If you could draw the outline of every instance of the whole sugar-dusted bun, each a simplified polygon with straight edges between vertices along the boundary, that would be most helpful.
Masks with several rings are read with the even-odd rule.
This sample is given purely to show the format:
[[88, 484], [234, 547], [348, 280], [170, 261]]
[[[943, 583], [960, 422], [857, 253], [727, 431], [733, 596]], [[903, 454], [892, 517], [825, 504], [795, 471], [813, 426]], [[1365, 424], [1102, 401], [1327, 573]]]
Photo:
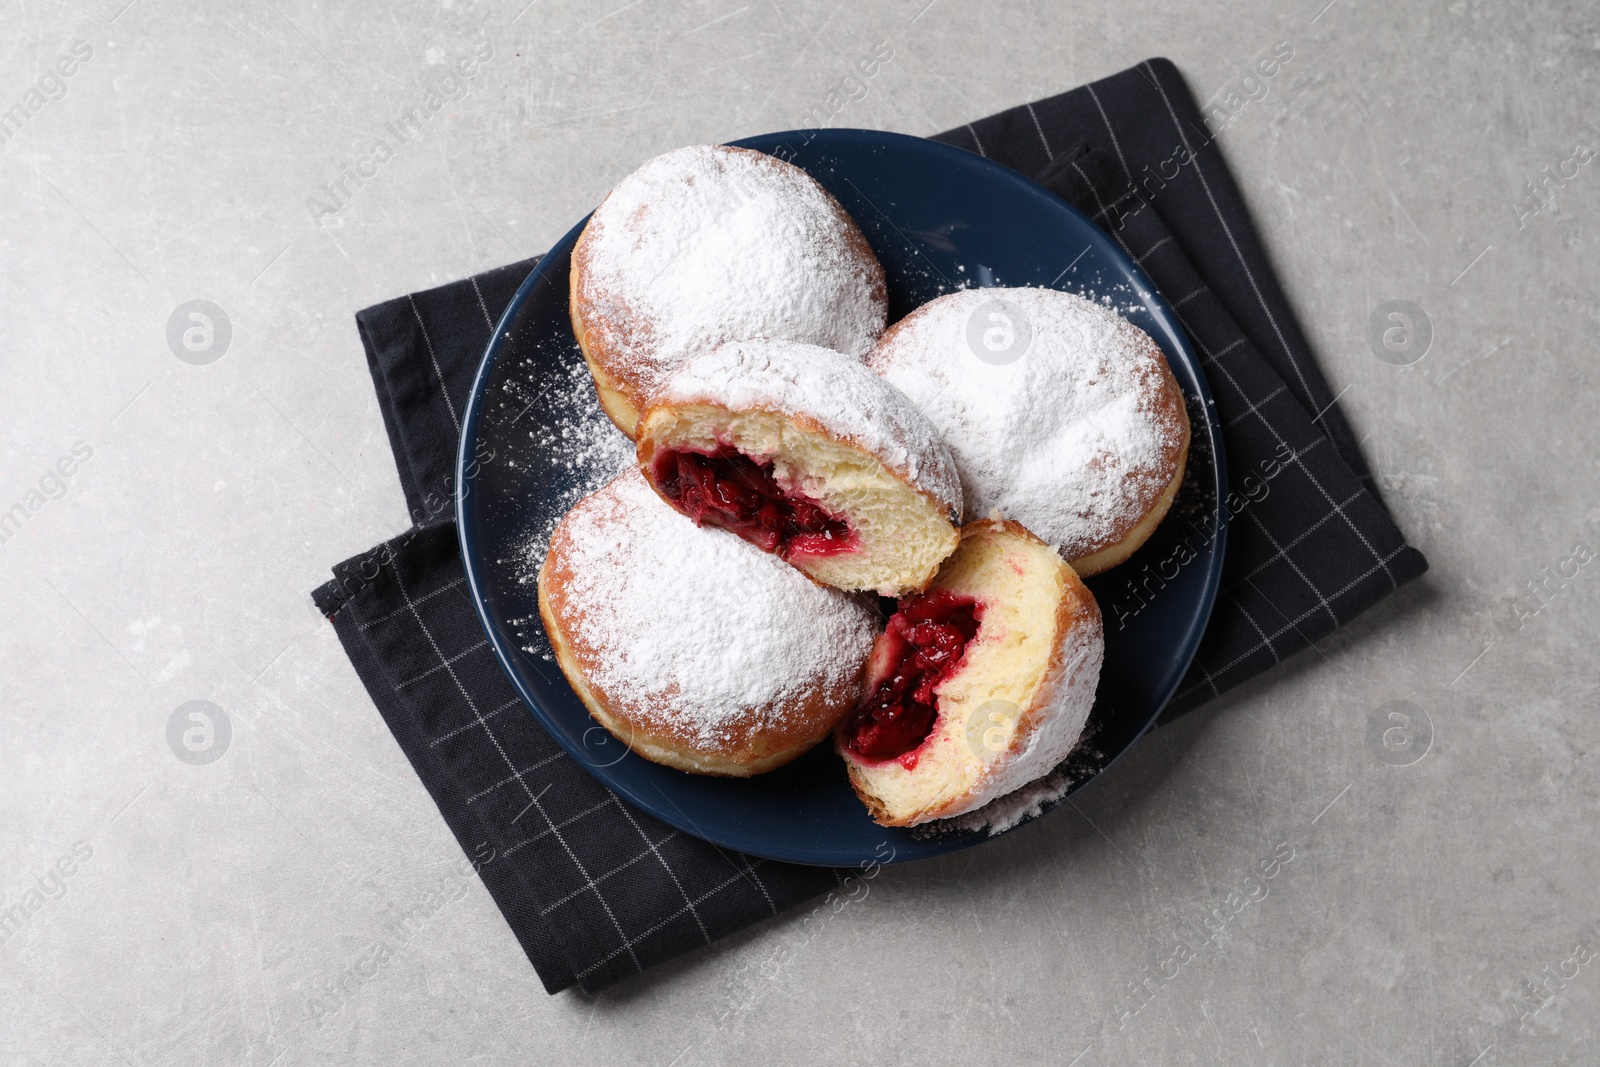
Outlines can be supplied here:
[[955, 458], [963, 488], [967, 521], [999, 513], [1059, 548], [1080, 575], [1089, 577], [1124, 561], [1148, 539], [1167, 512], [1184, 476], [1190, 429], [1183, 395], [1159, 347], [1149, 336], [1105, 306], [1062, 291], [1032, 288], [985, 288], [949, 293], [922, 306], [888, 330], [867, 364], [908, 395], [936, 427]]
[[603, 408], [620, 429], [632, 438], [642, 405], [675, 367], [691, 355], [725, 342], [763, 336], [820, 345], [859, 359], [865, 356], [884, 329], [888, 309], [883, 270], [856, 223], [824, 188], [798, 167], [752, 149], [701, 145], [679, 149], [651, 160], [613, 188], [586, 225], [572, 254], [570, 311], [573, 329], [592, 373]]
[[863, 669], [876, 629], [876, 612], [856, 598], [816, 584], [782, 561], [722, 529], [700, 529], [658, 499], [636, 469], [630, 469], [576, 506], [556, 528], [538, 576], [539, 610], [557, 660], [569, 683], [597, 721], [641, 757], [693, 773], [744, 777], [775, 769], [813, 747], [860, 698]]
[[902, 393], [854, 359], [812, 345], [775, 340], [730, 342], [677, 368], [650, 401], [639, 424], [637, 451], [641, 470], [665, 501], [700, 524], [720, 526], [779, 556], [823, 584], [896, 596], [924, 588], [956, 545], [962, 495], [953, 460], [929, 422]]

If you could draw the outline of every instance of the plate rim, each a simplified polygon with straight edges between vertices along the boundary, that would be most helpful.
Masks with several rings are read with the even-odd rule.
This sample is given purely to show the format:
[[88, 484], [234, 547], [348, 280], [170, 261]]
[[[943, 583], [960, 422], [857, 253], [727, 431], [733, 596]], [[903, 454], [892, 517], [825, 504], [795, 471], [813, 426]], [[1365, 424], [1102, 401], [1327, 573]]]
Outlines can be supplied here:
[[[768, 149], [802, 138], [806, 145], [819, 139], [843, 142], [908, 142], [994, 174], [1075, 217], [1142, 287], [1168, 327], [1183, 359], [1193, 372], [1210, 437], [1217, 494], [1212, 517], [1216, 522], [1215, 547], [1207, 569], [1203, 609], [1195, 612], [1183, 651], [1184, 665], [1128, 743], [1087, 779], [1072, 785], [1061, 797], [1045, 805], [1038, 814], [997, 833], [953, 834], [924, 841], [915, 856], [873, 857], [871, 863], [902, 863], [944, 855], [991, 841], [1042, 817], [1100, 779], [1147, 735], [1168, 706], [1197, 655], [1219, 595], [1228, 537], [1230, 480], [1222, 428], [1204, 366], [1175, 310], [1126, 249], [1075, 205], [1023, 174], [985, 157], [933, 139], [887, 131], [850, 128], [777, 131], [723, 143], [775, 154]], [[468, 473], [476, 461], [474, 446], [490, 378], [510, 326], [557, 261], [568, 256], [593, 212], [589, 212], [540, 257], [501, 314], [475, 371], [463, 411], [455, 467], [455, 523], [469, 598], [497, 662], [526, 709], [559, 746], [603, 786], [679, 830], [706, 841], [764, 859], [814, 866], [843, 866], [869, 862], [853, 854], [820, 856], [816, 848], [800, 854], [778, 844], [753, 849], [748, 843], [716, 840], [670, 805], [664, 806], [606, 775], [569, 744], [562, 731], [546, 723], [546, 714], [513, 665], [515, 650], [508, 648], [484, 596], [476, 529], [467, 521], [475, 476]]]

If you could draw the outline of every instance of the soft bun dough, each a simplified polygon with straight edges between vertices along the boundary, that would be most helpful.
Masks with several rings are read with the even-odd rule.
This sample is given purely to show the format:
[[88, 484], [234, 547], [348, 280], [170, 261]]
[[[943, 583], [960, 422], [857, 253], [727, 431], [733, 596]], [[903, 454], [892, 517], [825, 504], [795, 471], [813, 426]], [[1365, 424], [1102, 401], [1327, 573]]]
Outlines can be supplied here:
[[[868, 759], [855, 752], [852, 740], [861, 726], [861, 711], [844, 718], [835, 732], [835, 748], [846, 762], [852, 786], [880, 825], [908, 826], [966, 813], [1050, 773], [1076, 745], [1092, 708], [1104, 652], [1102, 617], [1093, 596], [1055, 550], [1014, 522], [983, 521], [963, 527], [961, 543], [927, 591], [974, 599], [981, 611], [976, 634], [967, 641], [957, 667], [934, 690], [937, 716], [925, 740], [896, 758]], [[888, 634], [879, 637], [866, 681], [867, 703], [899, 666]]]
[[537, 579], [540, 614], [562, 672], [596, 721], [640, 756], [692, 773], [748, 777], [778, 767], [812, 748], [860, 696], [862, 670], [876, 630], [876, 612], [859, 600], [816, 584], [788, 565], [722, 529], [699, 529], [660, 500], [634, 468], [577, 504], [556, 528]]
[[1109, 308], [1068, 293], [1038, 288], [987, 288], [958, 291], [930, 301], [887, 330], [867, 364], [907, 394], [937, 428], [956, 461], [963, 487], [967, 522], [999, 512], [1058, 548], [1081, 576], [1095, 575], [1124, 561], [1146, 541], [1168, 511], [1184, 476], [1190, 431], [1184, 397], [1160, 349], [1150, 337]]
[[952, 458], [928, 421], [903, 394], [854, 359], [812, 345], [774, 340], [730, 342], [679, 367], [652, 399], [640, 423], [637, 452], [641, 471], [666, 502], [698, 521], [731, 529], [784, 558], [818, 582], [844, 589], [898, 596], [924, 588], [956, 545], [962, 494]]
[[655, 158], [621, 181], [592, 215], [573, 250], [570, 279], [570, 312], [573, 330], [592, 373], [602, 407], [621, 430], [632, 438], [643, 403], [670, 371], [689, 356], [726, 341], [768, 336], [813, 344], [863, 358], [886, 326], [887, 300], [883, 270], [858, 226], [827, 191], [799, 167], [743, 147], [689, 146]]

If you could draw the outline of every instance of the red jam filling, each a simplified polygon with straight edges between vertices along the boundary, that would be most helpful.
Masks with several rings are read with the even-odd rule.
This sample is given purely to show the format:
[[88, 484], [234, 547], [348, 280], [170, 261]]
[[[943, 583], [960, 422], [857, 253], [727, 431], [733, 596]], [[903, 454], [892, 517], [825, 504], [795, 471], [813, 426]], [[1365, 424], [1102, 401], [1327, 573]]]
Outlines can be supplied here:
[[710, 523], [727, 529], [765, 550], [787, 559], [797, 556], [827, 556], [855, 550], [856, 539], [847, 523], [838, 519], [801, 494], [784, 492], [776, 483], [770, 461], [760, 464], [729, 446], [710, 454], [670, 449], [659, 453], [652, 466], [658, 488], [675, 507], [699, 524]]
[[966, 646], [977, 633], [983, 609], [973, 598], [940, 591], [905, 598], [887, 624], [883, 644], [874, 654], [873, 673], [880, 681], [846, 723], [847, 748], [865, 760], [885, 761], [908, 756], [928, 738], [937, 720], [935, 689], [959, 668]]

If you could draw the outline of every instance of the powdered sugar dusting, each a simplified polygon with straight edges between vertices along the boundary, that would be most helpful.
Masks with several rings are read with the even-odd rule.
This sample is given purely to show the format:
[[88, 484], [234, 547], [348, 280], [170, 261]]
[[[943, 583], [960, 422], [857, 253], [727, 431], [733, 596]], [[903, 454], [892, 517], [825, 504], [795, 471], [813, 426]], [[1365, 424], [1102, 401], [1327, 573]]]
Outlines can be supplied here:
[[[546, 464], [576, 475], [592, 475], [599, 472], [614, 473], [636, 457], [634, 443], [618, 430], [600, 407], [586, 365], [580, 361], [562, 366], [557, 382], [552, 386], [553, 400], [549, 413], [528, 435], [540, 452]], [[585, 494], [603, 482], [596, 482], [585, 489]]]
[[1066, 774], [1052, 773], [967, 814], [937, 823], [939, 828], [946, 831], [985, 832], [991, 836], [1004, 832], [1043, 813], [1045, 809], [1060, 800], [1070, 788], [1072, 781]]
[[592, 680], [614, 701], [659, 721], [708, 752], [733, 743], [735, 727], [780, 725], [787, 709], [819, 692], [852, 694], [875, 635], [875, 612], [858, 599], [814, 584], [791, 566], [721, 529], [698, 527], [657, 498], [637, 469], [631, 469], [574, 508], [554, 537], [551, 551], [570, 572], [562, 596], [575, 627], [569, 627], [569, 640], [592, 667]]
[[925, 825], [926, 829], [939, 833], [960, 832], [983, 832], [990, 836], [998, 835], [1038, 816], [1061, 800], [1075, 783], [1075, 778], [1059, 770], [995, 800], [967, 814]]
[[[1060, 548], [1066, 559], [1078, 559], [1117, 541], [1152, 507], [1175, 473], [1183, 425], [1164, 411], [1162, 353], [1148, 336], [1107, 307], [1054, 289], [988, 288], [950, 293], [926, 304], [889, 331], [867, 364], [905, 392], [939, 430], [957, 461], [969, 521], [997, 510]], [[1003, 363], [983, 358], [974, 339], [983, 337], [990, 303], [999, 298], [1017, 309], [1029, 338], [1019, 358]]]
[[[529, 585], [536, 579], [550, 536], [567, 509], [614, 478], [622, 470], [636, 461], [635, 444], [615, 428], [600, 406], [587, 365], [573, 353], [573, 358], [559, 359], [547, 354], [522, 358], [504, 384], [504, 395], [496, 404], [496, 416], [517, 425], [536, 405], [540, 410], [525, 438], [532, 450], [521, 448], [503, 461], [513, 469], [535, 467], [559, 471], [565, 474], [541, 490], [550, 497], [547, 518], [528, 531], [519, 551], [526, 564], [519, 568], [518, 581]], [[552, 655], [542, 639], [524, 650], [552, 661]]]
[[1001, 834], [1039, 816], [1055, 806], [1077, 786], [1097, 774], [1104, 764], [1106, 755], [1096, 750], [1085, 733], [1073, 750], [1047, 774], [962, 815], [927, 823], [913, 829], [914, 835], [925, 838], [954, 833], [984, 833], [989, 836]]
[[578, 251], [585, 328], [595, 329], [642, 394], [653, 391], [666, 371], [693, 353], [725, 341], [754, 337], [780, 337], [816, 344], [859, 358], [865, 356], [884, 328], [887, 308], [882, 272], [850, 219], [826, 191], [801, 169], [754, 151], [723, 146], [689, 146], [655, 158], [619, 183], [592, 217]]
[[855, 360], [815, 345], [763, 339], [727, 343], [686, 363], [672, 374], [656, 397], [678, 403], [712, 403], [737, 411], [760, 409], [813, 419], [832, 435], [869, 452], [913, 486], [932, 495], [957, 517], [962, 511], [962, 491], [953, 459], [931, 423], [902, 392]]

